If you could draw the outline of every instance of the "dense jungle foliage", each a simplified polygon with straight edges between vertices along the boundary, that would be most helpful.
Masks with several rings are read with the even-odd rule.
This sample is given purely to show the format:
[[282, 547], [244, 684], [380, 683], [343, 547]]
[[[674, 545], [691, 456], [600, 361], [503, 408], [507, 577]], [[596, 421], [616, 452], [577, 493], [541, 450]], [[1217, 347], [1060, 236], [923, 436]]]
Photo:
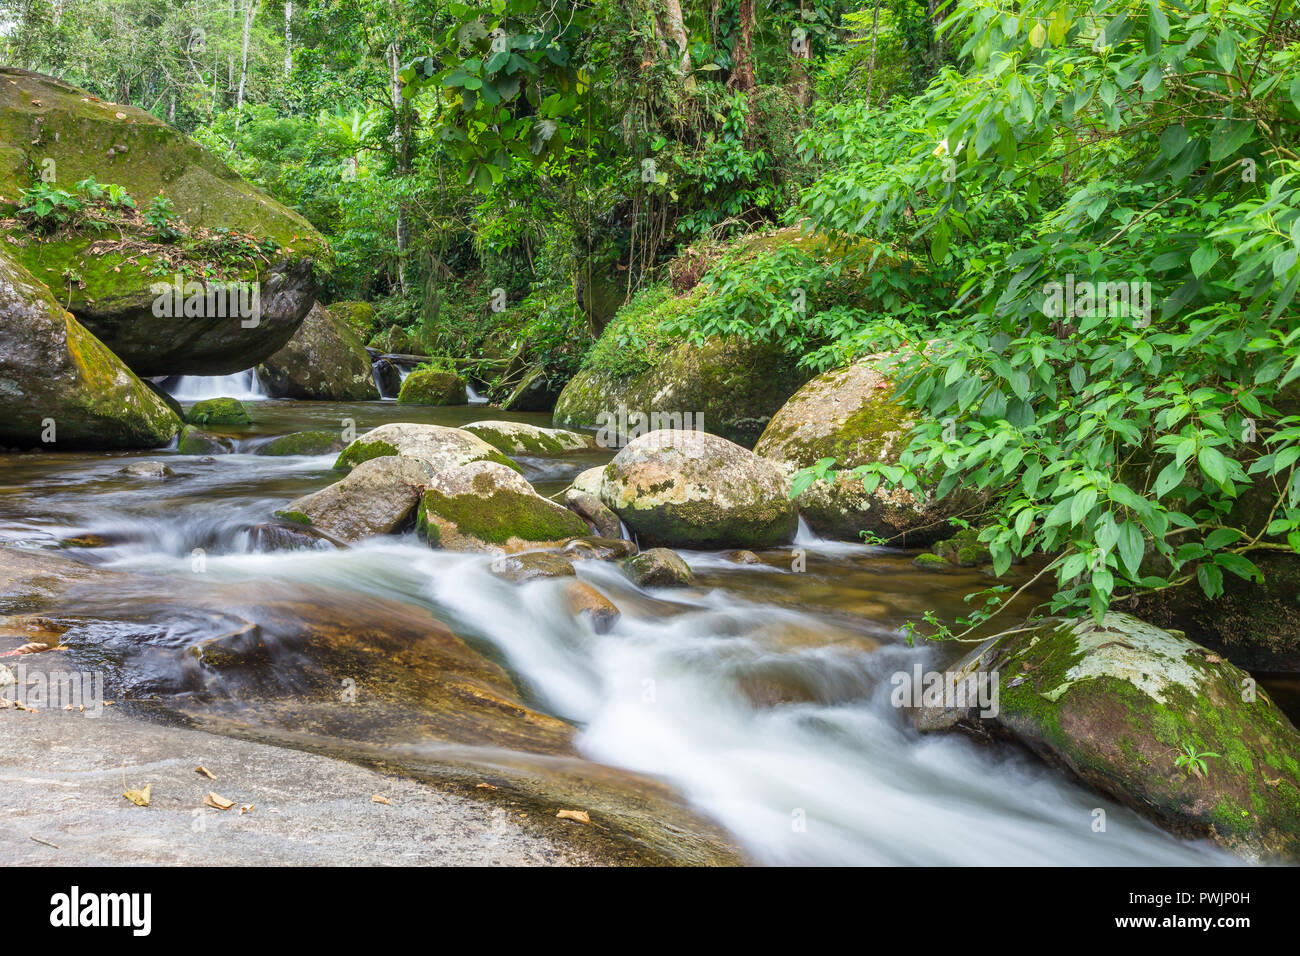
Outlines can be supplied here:
[[[183, 129], [323, 230], [336, 250], [326, 298], [375, 302], [376, 323], [365, 331], [389, 349], [469, 360], [499, 398], [527, 365], [561, 385], [591, 353], [614, 369], [634, 367], [649, 338], [734, 335], [774, 342], [814, 371], [887, 350], [919, 425], [900, 464], [859, 468], [867, 484], [979, 488], [988, 498], [980, 532], [1000, 573], [1018, 556], [1042, 551], [1057, 582], [1056, 608], [1087, 606], [1099, 615], [1119, 596], [1191, 583], [1214, 597], [1229, 577], [1260, 579], [1268, 555], [1300, 552], [1300, 338], [1295, 298], [1300, 278], [1300, 18], [1282, 0], [1023, 0], [1019, 3], [809, 0], [412, 2], [408, 0], [125, 0], [0, 2], [5, 61], [63, 77], [107, 99], [137, 104]], [[656, 295], [702, 286], [666, 324], [643, 322]], [[739, 248], [726, 240], [798, 226], [804, 240]], [[618, 341], [597, 340], [616, 309], [625, 304]], [[834, 473], [826, 459], [796, 483]]]

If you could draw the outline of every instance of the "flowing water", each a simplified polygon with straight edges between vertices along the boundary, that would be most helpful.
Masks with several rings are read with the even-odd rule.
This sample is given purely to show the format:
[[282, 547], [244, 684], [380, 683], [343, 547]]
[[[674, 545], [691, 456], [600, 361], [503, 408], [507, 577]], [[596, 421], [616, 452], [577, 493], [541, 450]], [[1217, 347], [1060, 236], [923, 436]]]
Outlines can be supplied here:
[[[331, 458], [271, 458], [250, 453], [271, 436], [305, 428], [367, 428], [388, 420], [421, 420], [453, 425], [488, 416], [549, 424], [542, 415], [510, 415], [473, 408], [411, 409], [378, 402], [343, 405], [265, 401], [254, 407], [255, 426], [237, 431], [236, 453], [204, 459], [169, 453], [8, 455], [0, 459], [0, 541], [66, 552], [105, 569], [134, 572], [133, 583], [78, 596], [78, 612], [95, 623], [69, 634], [69, 644], [109, 670], [123, 696], [156, 701], [170, 714], [206, 714], [206, 725], [360, 759], [382, 759], [413, 772], [449, 747], [426, 738], [427, 713], [403, 708], [419, 694], [426, 661], [405, 645], [385, 646], [381, 632], [409, 629], [413, 614], [431, 615], [480, 653], [506, 667], [527, 707], [577, 727], [575, 746], [590, 774], [601, 764], [660, 779], [728, 831], [749, 858], [762, 863], [1015, 864], [1196, 864], [1233, 862], [1224, 852], [1171, 836], [1011, 747], [982, 745], [958, 735], [921, 736], [889, 701], [890, 674], [949, 663], [949, 648], [907, 648], [899, 627], [930, 609], [949, 615], [964, 608], [962, 596], [988, 580], [973, 571], [939, 575], [916, 570], [906, 554], [801, 536], [793, 547], [764, 553], [756, 565], [705, 552], [686, 554], [699, 580], [691, 589], [649, 593], [633, 587], [611, 563], [579, 563], [578, 575], [613, 600], [623, 614], [609, 633], [598, 634], [564, 602], [559, 581], [510, 584], [489, 574], [487, 557], [430, 550], [411, 535], [343, 550], [268, 550], [258, 528], [286, 500], [336, 480]], [[382, 720], [344, 722], [308, 700], [320, 661], [282, 639], [298, 614], [377, 622], [377, 636], [364, 649], [388, 683]], [[258, 669], [244, 682], [229, 677], [217, 704], [186, 651], [237, 634], [249, 614], [258, 615]], [[541, 494], [556, 494], [579, 471], [609, 459], [604, 451], [563, 459], [520, 461]], [[176, 476], [163, 482], [117, 474], [129, 459], [164, 460]], [[510, 763], [510, 747], [496, 739], [463, 741], [478, 759]], [[1105, 832], [1094, 832], [1097, 808], [1106, 813]], [[199, 577], [216, 599], [191, 590]]]

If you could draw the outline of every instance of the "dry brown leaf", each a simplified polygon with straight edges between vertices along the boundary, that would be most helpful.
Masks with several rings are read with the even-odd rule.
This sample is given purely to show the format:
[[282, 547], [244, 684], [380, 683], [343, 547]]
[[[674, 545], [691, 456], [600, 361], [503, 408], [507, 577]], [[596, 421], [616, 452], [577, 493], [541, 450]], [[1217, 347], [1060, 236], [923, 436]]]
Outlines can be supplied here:
[[372, 796], [372, 802], [374, 803], [386, 805], [391, 805], [391, 801], [385, 797], [377, 794]]
[[590, 825], [591, 821], [588, 812], [581, 810], [566, 810], [557, 811], [556, 818], [564, 820], [571, 820], [586, 825]]
[[138, 807], [147, 807], [150, 805], [151, 791], [151, 784], [147, 784], [142, 790], [127, 790], [123, 792], [123, 796]]
[[195, 768], [195, 772], [215, 781], [217, 778], [214, 774], [203, 765], [200, 765]]
[[481, 789], [499, 790], [499, 787], [486, 782], [481, 782], [476, 785], [476, 788]]
[[206, 806], [225, 811], [230, 809], [235, 806], [235, 802], [226, 799], [212, 792], [208, 792], [203, 801]]
[[48, 651], [56, 649], [60, 649], [60, 646], [47, 644], [39, 642], [29, 642], [16, 649], [0, 654], [0, 657], [8, 657]]
[[242, 815], [254, 809], [255, 805], [251, 804], [240, 806], [239, 814]]

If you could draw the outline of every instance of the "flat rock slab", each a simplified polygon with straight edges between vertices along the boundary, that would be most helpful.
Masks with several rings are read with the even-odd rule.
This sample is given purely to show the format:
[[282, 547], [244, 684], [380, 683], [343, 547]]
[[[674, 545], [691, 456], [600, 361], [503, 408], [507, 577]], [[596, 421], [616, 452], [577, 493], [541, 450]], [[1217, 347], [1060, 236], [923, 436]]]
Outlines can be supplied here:
[[[53, 710], [35, 713], [1, 710], [0, 788], [6, 796], [0, 811], [0, 865], [98, 866], [103, 865], [570, 865], [599, 863], [597, 858], [524, 829], [514, 811], [323, 756], [139, 720], [108, 706], [99, 718]], [[122, 796], [123, 789], [139, 789], [152, 784], [150, 807], [137, 807]], [[202, 805], [209, 790], [236, 804], [225, 812]], [[218, 777], [214, 782], [194, 770], [202, 764]], [[377, 793], [390, 801], [389, 805], [372, 802]], [[249, 804], [255, 809], [241, 815], [239, 807]]]

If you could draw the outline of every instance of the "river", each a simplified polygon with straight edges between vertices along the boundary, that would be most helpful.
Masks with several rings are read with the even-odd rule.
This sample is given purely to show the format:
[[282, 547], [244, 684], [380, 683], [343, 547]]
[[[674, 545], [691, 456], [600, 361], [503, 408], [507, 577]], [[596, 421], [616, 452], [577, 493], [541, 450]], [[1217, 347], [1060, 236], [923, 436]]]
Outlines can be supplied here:
[[[193, 714], [194, 685], [181, 678], [183, 652], [231, 627], [211, 606], [186, 609], [184, 596], [197, 576], [252, 601], [263, 595], [356, 614], [402, 605], [437, 618], [474, 649], [505, 666], [528, 706], [577, 727], [575, 746], [584, 761], [657, 777], [730, 834], [748, 859], [767, 864], [1231, 864], [1233, 858], [1205, 843], [1180, 840], [1009, 746], [981, 744], [958, 735], [922, 736], [889, 700], [892, 673], [943, 666], [959, 651], [949, 647], [908, 648], [899, 627], [929, 610], [958, 613], [966, 593], [988, 582], [974, 570], [940, 574], [915, 569], [907, 553], [800, 537], [793, 547], [765, 553], [755, 565], [718, 554], [685, 553], [699, 581], [693, 588], [648, 594], [633, 587], [611, 563], [581, 562], [577, 574], [615, 602], [623, 614], [610, 632], [598, 635], [562, 601], [553, 580], [517, 586], [490, 575], [484, 556], [431, 550], [412, 535], [342, 550], [265, 551], [255, 527], [290, 499], [336, 480], [332, 457], [274, 458], [250, 453], [260, 441], [295, 430], [367, 428], [390, 420], [451, 424], [500, 417], [549, 425], [545, 414], [508, 415], [479, 407], [421, 408], [382, 402], [347, 404], [260, 401], [249, 404], [257, 424], [238, 430], [236, 453], [204, 459], [167, 452], [120, 454], [10, 454], [0, 458], [0, 542], [31, 547], [54, 547], [102, 568], [143, 573], [151, 588], [86, 596], [77, 610], [101, 623], [69, 635], [84, 657], [109, 668], [118, 694], [155, 702], [152, 716]], [[341, 721], [294, 703], [301, 660], [271, 652], [255, 680], [234, 686], [202, 723], [216, 732], [256, 733], [283, 743], [418, 770], [424, 740], [419, 721], [403, 721], [400, 689], [382, 721]], [[559, 459], [519, 460], [541, 494], [556, 494], [578, 471], [609, 460], [610, 451]], [[117, 473], [130, 460], [163, 461], [176, 475], [162, 482]]]

